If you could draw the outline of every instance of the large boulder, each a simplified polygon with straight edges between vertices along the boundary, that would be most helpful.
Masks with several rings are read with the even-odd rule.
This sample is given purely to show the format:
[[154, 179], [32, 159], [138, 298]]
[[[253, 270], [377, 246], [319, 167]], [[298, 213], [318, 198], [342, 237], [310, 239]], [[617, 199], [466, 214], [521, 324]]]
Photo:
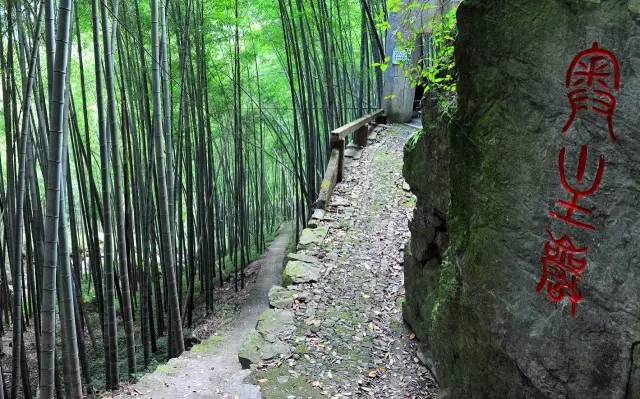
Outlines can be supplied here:
[[[465, 0], [458, 11], [460, 33], [456, 47], [459, 77], [458, 111], [449, 130], [448, 142], [428, 142], [444, 138], [442, 126], [431, 126], [409, 152], [408, 159], [421, 164], [422, 178], [410, 164], [407, 178], [418, 197], [418, 208], [412, 226], [412, 239], [407, 252], [407, 298], [405, 316], [426, 344], [428, 361], [435, 370], [445, 398], [498, 398], [639, 399], [640, 391], [640, 247], [634, 238], [640, 236], [640, 137], [636, 131], [640, 123], [640, 78], [640, 0]], [[557, 200], [572, 202], [572, 195], [562, 186], [559, 172], [563, 152], [569, 184], [588, 188], [597, 178], [598, 157], [604, 157], [604, 172], [597, 191], [579, 198], [578, 205], [593, 210], [593, 215], [573, 211], [568, 223], [550, 215], [566, 216], [568, 211]], [[617, 106], [609, 127], [606, 111], [616, 98]], [[574, 94], [576, 117], [572, 122], [569, 93], [585, 89]], [[617, 88], [614, 61], [618, 60], [621, 86]], [[433, 190], [447, 190], [446, 195], [434, 195]], [[543, 261], [550, 273], [543, 279]]]

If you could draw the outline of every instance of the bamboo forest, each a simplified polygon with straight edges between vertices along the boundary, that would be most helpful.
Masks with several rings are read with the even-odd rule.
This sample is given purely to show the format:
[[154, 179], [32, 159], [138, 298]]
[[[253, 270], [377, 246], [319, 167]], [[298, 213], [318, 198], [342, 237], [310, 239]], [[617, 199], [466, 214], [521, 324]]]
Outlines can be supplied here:
[[0, 0], [0, 398], [293, 399], [297, 398], [486, 399], [640, 399], [639, 206], [638, 80], [640, 9], [637, 0], [45, 0]]
[[373, 18], [384, 12], [384, 2], [332, 1], [213, 1], [205, 0], [136, 2], [103, 0], [7, 0], [1, 7], [2, 149], [0, 191], [2, 230], [0, 313], [5, 355], [1, 394], [11, 397], [79, 397], [96, 389], [115, 389], [157, 360], [179, 356], [185, 349], [185, 333], [197, 322], [196, 315], [216, 310], [215, 287], [231, 285], [236, 292], [245, 288], [245, 266], [265, 250], [280, 222], [291, 219], [298, 230], [306, 223], [327, 158], [328, 132], [380, 104], [381, 77], [371, 65], [380, 61], [380, 40]]

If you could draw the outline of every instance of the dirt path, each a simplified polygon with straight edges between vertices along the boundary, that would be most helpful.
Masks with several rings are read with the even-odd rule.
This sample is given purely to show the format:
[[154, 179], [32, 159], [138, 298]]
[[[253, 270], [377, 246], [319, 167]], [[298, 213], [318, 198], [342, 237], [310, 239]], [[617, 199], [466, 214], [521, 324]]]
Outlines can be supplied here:
[[167, 364], [160, 366], [152, 373], [146, 375], [137, 383], [124, 388], [124, 390], [113, 398], [138, 398], [171, 399], [188, 398], [192, 399], [235, 398], [249, 399], [260, 398], [258, 387], [243, 382], [250, 371], [241, 369], [238, 359], [238, 351], [247, 333], [255, 327], [258, 317], [268, 306], [268, 291], [274, 285], [280, 283], [282, 266], [286, 248], [292, 233], [290, 227], [283, 227], [269, 249], [257, 263], [261, 264], [256, 283], [235, 322], [193, 348], [178, 358], [170, 360]]
[[409, 236], [408, 221], [412, 214], [416, 199], [407, 191], [402, 175], [403, 145], [416, 127], [408, 125], [395, 125], [379, 135], [373, 143], [346, 165], [344, 181], [337, 186], [328, 210], [329, 221], [324, 222], [330, 229], [322, 245], [305, 252], [322, 260], [323, 271], [320, 279], [315, 283], [292, 286], [304, 300], [294, 306], [296, 330], [287, 341], [294, 349], [292, 357], [259, 366], [253, 377], [260, 385], [264, 398], [437, 398], [437, 387], [428, 370], [419, 364], [416, 341], [403, 322], [401, 309], [404, 296], [403, 273], [403, 247]]

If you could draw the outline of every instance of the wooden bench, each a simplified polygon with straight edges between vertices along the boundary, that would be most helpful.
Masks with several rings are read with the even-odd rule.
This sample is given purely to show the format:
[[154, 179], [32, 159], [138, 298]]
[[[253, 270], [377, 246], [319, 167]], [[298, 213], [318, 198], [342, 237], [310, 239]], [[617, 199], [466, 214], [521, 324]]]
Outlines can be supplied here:
[[383, 110], [381, 109], [355, 120], [332, 131], [330, 137], [330, 158], [321, 185], [315, 210], [312, 219], [317, 219], [322, 218], [327, 205], [331, 197], [335, 185], [343, 179], [344, 159], [346, 139], [349, 135], [353, 134], [353, 142], [357, 145], [363, 147], [367, 146], [370, 126], [374, 124], [386, 123], [386, 117]]

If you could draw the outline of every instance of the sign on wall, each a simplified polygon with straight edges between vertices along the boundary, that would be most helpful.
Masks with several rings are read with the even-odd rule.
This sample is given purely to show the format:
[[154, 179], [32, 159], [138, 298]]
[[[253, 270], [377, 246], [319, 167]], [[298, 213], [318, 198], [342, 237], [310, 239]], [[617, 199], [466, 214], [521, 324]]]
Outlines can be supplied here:
[[403, 50], [396, 48], [393, 50], [392, 59], [392, 63], [396, 65], [400, 64], [404, 64], [409, 62], [409, 58], [407, 50]]

